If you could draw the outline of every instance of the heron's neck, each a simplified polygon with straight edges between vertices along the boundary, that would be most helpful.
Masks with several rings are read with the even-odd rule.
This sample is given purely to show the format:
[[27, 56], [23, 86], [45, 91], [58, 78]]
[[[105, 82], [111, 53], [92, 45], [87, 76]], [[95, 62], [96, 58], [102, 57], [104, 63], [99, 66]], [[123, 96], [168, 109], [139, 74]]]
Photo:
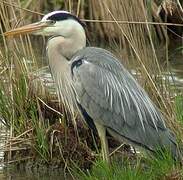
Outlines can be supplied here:
[[49, 63], [50, 69], [51, 67], [52, 74], [54, 77], [55, 79], [57, 75], [58, 77], [58, 73], [64, 73], [62, 72], [67, 71], [68, 63], [68, 61], [64, 54], [62, 53], [63, 49], [62, 44], [61, 44], [63, 40], [63, 37], [58, 36], [58, 37], [51, 38], [48, 42], [47, 47], [47, 52]]
[[86, 45], [86, 38], [85, 33], [81, 33], [73, 32], [73, 34], [69, 37], [56, 36], [49, 39], [47, 46], [48, 54], [54, 55], [52, 54], [59, 54], [57, 55], [62, 56], [69, 60], [70, 60], [75, 53], [79, 50], [85, 47]]
[[54, 79], [57, 85], [58, 93], [60, 98], [65, 105], [69, 108], [71, 112], [74, 112], [75, 104], [74, 92], [72, 88], [71, 71], [69, 63], [69, 61], [76, 52], [81, 49], [85, 47], [86, 38], [80, 39], [76, 38], [78, 37], [65, 39], [65, 38], [61, 36], [57, 36], [50, 39], [47, 45], [47, 50], [50, 68]]

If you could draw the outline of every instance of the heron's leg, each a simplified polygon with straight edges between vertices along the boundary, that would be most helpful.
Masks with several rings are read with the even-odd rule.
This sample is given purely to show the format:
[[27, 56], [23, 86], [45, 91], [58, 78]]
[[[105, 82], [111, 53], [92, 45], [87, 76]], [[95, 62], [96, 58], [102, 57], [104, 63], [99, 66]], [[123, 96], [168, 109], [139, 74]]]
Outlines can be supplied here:
[[109, 162], [109, 156], [108, 143], [106, 135], [106, 128], [102, 125], [98, 123], [95, 122], [96, 127], [100, 138], [102, 151], [102, 156], [104, 161]]

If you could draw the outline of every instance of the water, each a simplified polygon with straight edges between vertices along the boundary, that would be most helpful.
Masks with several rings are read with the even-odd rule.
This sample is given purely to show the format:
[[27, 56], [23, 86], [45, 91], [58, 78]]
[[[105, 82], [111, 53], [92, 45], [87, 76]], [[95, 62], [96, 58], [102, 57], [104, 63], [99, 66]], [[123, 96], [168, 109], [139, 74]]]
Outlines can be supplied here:
[[[4, 126], [0, 123], [0, 147], [1, 147], [3, 147], [5, 144], [6, 138], [8, 133], [7, 132]], [[3, 173], [4, 163], [3, 164], [4, 158], [4, 153], [1, 149], [1, 148], [0, 149], [0, 179], [2, 179], [4, 175]]]
[[30, 172], [18, 171], [12, 171], [10, 170], [7, 172], [0, 173], [0, 180], [26, 180], [24, 179], [29, 180], [54, 180], [52, 179], [57, 180], [68, 179], [66, 180], [72, 179], [68, 176], [64, 178], [64, 175], [62, 174], [57, 175], [53, 174], [31, 174]]
[[177, 87], [178, 88], [182, 90], [183, 90], [183, 53], [182, 51], [182, 56], [179, 57], [181, 58], [174, 61], [171, 61], [172, 73], [174, 81], [175, 79], [175, 84]]

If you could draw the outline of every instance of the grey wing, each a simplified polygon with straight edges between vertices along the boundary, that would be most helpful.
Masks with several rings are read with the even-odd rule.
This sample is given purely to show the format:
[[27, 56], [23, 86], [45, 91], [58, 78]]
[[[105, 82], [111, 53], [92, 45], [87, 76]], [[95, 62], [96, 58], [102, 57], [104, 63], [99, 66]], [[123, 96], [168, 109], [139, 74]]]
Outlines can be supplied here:
[[113, 55], [106, 51], [99, 50], [99, 53], [88, 53], [88, 55], [81, 57], [82, 61], [78, 67], [73, 68], [73, 85], [76, 92], [76, 96], [77, 100], [93, 120], [94, 122], [96, 121], [106, 127], [110, 131], [116, 133], [120, 136], [132, 142], [146, 147], [151, 150], [158, 146], [167, 145], [171, 144], [171, 140], [174, 143], [174, 139], [165, 126], [161, 114], [149, 98], [145, 92], [137, 83], [134, 79], [116, 59]]

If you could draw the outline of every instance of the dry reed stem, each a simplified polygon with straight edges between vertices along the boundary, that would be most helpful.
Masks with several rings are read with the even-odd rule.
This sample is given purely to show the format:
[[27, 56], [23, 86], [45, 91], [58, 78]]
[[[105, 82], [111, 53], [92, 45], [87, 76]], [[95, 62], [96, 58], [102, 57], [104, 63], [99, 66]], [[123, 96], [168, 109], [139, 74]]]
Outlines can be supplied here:
[[[12, 146], [11, 151], [15, 151], [26, 150], [31, 149], [31, 147], [13, 147]], [[6, 148], [6, 149], [1, 148], [0, 150], [4, 152], [9, 152], [10, 150]]]
[[121, 144], [114, 150], [108, 155], [111, 156], [115, 153], [122, 147], [126, 144], [123, 143]]
[[25, 157], [27, 158], [22, 158], [15, 160], [11, 160], [7, 162], [4, 163], [6, 164], [10, 164], [18, 162], [23, 161], [30, 159], [33, 159], [35, 157]]
[[44, 16], [44, 14], [39, 12], [33, 11], [29, 9], [25, 8], [23, 8], [20, 6], [18, 6], [18, 5], [14, 3], [10, 3], [5, 1], [1, 1], [0, 3], [4, 4], [4, 5], [8, 6], [12, 7], [11, 6], [17, 9], [20, 9], [31, 13], [39, 15]]
[[18, 144], [22, 144], [21, 145], [27, 141], [29, 142], [29, 141], [33, 139], [34, 138], [29, 138], [25, 139], [19, 139], [21, 140], [17, 139], [16, 142], [12, 142], [14, 141], [10, 139], [9, 138], [6, 144], [2, 146], [0, 146], [0, 149], [4, 149], [7, 148], [5, 149], [9, 148], [10, 152], [12, 147], [13, 146]]
[[37, 97], [37, 99], [41, 102], [48, 108], [54, 112], [56, 112], [58, 114], [63, 117], [63, 114], [51, 107], [42, 100], [41, 98]]
[[128, 21], [112, 20], [108, 20], [92, 19], [81, 19], [82, 21], [87, 22], [102, 23], [111, 23], [126, 24], [137, 24], [138, 26], [138, 24], [142, 25], [140, 24], [151, 25], [155, 25], [170, 26], [178, 26], [182, 27], [183, 25], [183, 24], [173, 23], [163, 23], [157, 22], [141, 21]]
[[[117, 21], [104, 19], [103, 20], [99, 19], [81, 19], [81, 21], [95, 23], [116, 23], [116, 22], [120, 24], [145, 24], [154, 25], [171, 26], [178, 26], [182, 27], [183, 25], [183, 24], [179, 23], [175, 23], [157, 22], [141, 21], [129, 21], [115, 20]], [[8, 6], [12, 6], [16, 8], [30, 13], [39, 15], [44, 16], [45, 14], [25, 8], [23, 8], [20, 6], [3, 1], [1, 2], [0, 3], [3, 3]], [[79, 13], [79, 8], [81, 3], [80, 1], [82, 0], [79, 0], [78, 5], [76, 16], [77, 15], [78, 17]], [[7, 23], [2, 23], [5, 24]], [[8, 29], [7, 27], [6, 29]]]
[[15, 141], [16, 140], [30, 132], [34, 130], [33, 129], [32, 127], [31, 129], [27, 130], [21, 134], [17, 136], [12, 138], [11, 140]]

